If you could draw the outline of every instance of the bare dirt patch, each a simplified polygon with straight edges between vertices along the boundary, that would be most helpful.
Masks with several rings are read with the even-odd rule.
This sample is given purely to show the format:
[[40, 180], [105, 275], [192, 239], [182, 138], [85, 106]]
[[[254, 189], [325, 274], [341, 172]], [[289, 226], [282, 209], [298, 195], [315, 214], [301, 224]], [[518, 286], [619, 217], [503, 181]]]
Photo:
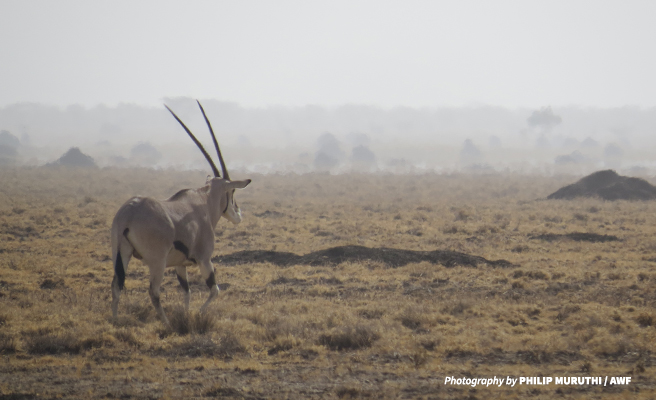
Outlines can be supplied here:
[[425, 251], [385, 248], [370, 248], [362, 246], [351, 245], [333, 247], [303, 255], [299, 255], [289, 252], [284, 252], [257, 250], [247, 250], [212, 258], [213, 262], [230, 265], [235, 265], [251, 263], [262, 263], [266, 262], [285, 267], [295, 265], [328, 266], [335, 265], [346, 262], [352, 262], [373, 261], [383, 263], [392, 268], [400, 267], [412, 263], [417, 263], [425, 261], [451, 268], [457, 266], [476, 267], [483, 264], [495, 267], [506, 268], [516, 266], [505, 260], [489, 260], [479, 256], [475, 256], [459, 252], [443, 250]]
[[593, 233], [577, 232], [571, 232], [573, 233], [562, 234], [558, 234], [550, 233], [530, 236], [529, 238], [532, 239], [544, 240], [550, 242], [566, 239], [576, 241], [584, 241], [594, 243], [601, 243], [615, 241], [621, 241], [618, 237], [614, 235], [598, 234]]
[[561, 365], [568, 365], [583, 358], [581, 354], [569, 351], [559, 351], [551, 353], [544, 351], [538, 351], [532, 350], [512, 352], [506, 352], [499, 349], [494, 349], [493, 351], [485, 354], [481, 354], [477, 352], [465, 351], [458, 351], [448, 352], [445, 357], [447, 360], [464, 363], [467, 362], [474, 362], [480, 364], [496, 365], [507, 364], [549, 364], [553, 363]]

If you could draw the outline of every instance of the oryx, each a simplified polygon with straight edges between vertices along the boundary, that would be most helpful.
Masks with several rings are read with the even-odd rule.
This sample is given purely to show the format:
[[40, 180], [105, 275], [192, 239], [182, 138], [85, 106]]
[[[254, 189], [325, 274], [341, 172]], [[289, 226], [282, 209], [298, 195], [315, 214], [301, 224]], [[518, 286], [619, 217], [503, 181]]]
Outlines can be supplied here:
[[132, 256], [143, 261], [149, 267], [150, 277], [150, 298], [163, 323], [168, 325], [168, 321], [160, 302], [160, 288], [166, 266], [176, 266], [177, 277], [184, 294], [185, 309], [189, 309], [190, 295], [186, 267], [193, 264], [198, 264], [203, 277], [210, 290], [209, 297], [201, 308], [202, 312], [216, 298], [219, 292], [211, 259], [214, 247], [215, 234], [214, 229], [221, 217], [225, 217], [235, 225], [241, 222], [241, 211], [234, 198], [235, 189], [244, 188], [250, 183], [251, 179], [235, 181], [231, 180], [212, 128], [201, 104], [197, 102], [200, 108], [211, 134], [222, 169], [223, 177], [209, 155], [193, 134], [168, 106], [164, 105], [184, 129], [201, 151], [214, 171], [214, 178], [207, 177], [206, 185], [197, 189], [183, 189], [167, 199], [162, 201], [147, 197], [133, 197], [120, 207], [113, 220], [111, 232], [112, 252], [115, 273], [112, 284], [112, 316], [117, 317], [120, 294], [124, 286], [127, 266]]

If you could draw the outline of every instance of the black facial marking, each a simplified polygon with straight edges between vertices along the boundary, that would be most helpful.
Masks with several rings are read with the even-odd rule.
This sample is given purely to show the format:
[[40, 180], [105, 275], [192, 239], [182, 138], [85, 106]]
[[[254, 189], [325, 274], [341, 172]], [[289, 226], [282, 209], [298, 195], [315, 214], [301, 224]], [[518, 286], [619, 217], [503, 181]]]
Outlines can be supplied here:
[[189, 250], [186, 245], [185, 245], [180, 241], [174, 241], [173, 244], [175, 249], [183, 253], [188, 260], [189, 257]]
[[121, 255], [119, 250], [117, 253], [115, 268], [115, 276], [117, 280], [118, 286], [120, 290], [123, 290], [124, 286], [125, 278], [125, 271]]
[[226, 206], [224, 210], [223, 209], [223, 214], [225, 214], [226, 213], [229, 206], [229, 196], [230, 195], [226, 194]]
[[123, 237], [124, 235], [127, 239], [127, 236], [129, 232], [129, 228], [125, 228], [125, 230], [123, 232]]
[[189, 286], [188, 281], [179, 275], [177, 275], [177, 279], [178, 279], [180, 285], [185, 292], [189, 292]]
[[207, 286], [211, 289], [212, 287], [216, 285], [216, 281], [214, 272], [212, 272], [206, 281]]

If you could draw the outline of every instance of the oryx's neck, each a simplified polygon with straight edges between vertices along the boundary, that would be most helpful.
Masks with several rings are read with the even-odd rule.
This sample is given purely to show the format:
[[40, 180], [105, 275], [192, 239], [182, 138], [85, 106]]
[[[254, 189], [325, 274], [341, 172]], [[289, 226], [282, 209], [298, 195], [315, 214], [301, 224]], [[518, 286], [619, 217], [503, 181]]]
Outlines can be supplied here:
[[213, 230], [215, 228], [220, 218], [225, 207], [225, 192], [216, 188], [213, 190], [211, 185], [207, 185], [199, 189], [199, 192], [205, 196], [208, 208], [208, 212]]

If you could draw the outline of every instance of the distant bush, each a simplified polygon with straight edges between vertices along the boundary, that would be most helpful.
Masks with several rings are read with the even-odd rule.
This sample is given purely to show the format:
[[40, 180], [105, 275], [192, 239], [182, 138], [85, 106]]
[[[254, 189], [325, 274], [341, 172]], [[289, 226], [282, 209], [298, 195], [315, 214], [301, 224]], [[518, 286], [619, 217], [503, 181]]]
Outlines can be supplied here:
[[6, 130], [1, 130], [0, 133], [0, 146], [5, 146], [14, 150], [18, 148], [20, 144], [20, 140], [15, 136], [8, 131]]
[[142, 142], [131, 148], [130, 155], [132, 159], [139, 159], [140, 163], [147, 164], [156, 164], [162, 157], [162, 155], [154, 146], [147, 142]]
[[368, 147], [363, 145], [358, 146], [353, 148], [351, 160], [354, 162], [368, 165], [372, 165], [376, 163], [376, 156]]
[[324, 133], [318, 138], [317, 143], [318, 150], [315, 155], [314, 164], [315, 169], [322, 171], [329, 170], [339, 165], [339, 164], [344, 157], [344, 153], [341, 149], [340, 143], [334, 135], [328, 132]]
[[56, 161], [48, 165], [51, 166], [60, 166], [73, 167], [88, 168], [97, 167], [93, 158], [83, 153], [80, 149], [76, 147], [72, 147]]

